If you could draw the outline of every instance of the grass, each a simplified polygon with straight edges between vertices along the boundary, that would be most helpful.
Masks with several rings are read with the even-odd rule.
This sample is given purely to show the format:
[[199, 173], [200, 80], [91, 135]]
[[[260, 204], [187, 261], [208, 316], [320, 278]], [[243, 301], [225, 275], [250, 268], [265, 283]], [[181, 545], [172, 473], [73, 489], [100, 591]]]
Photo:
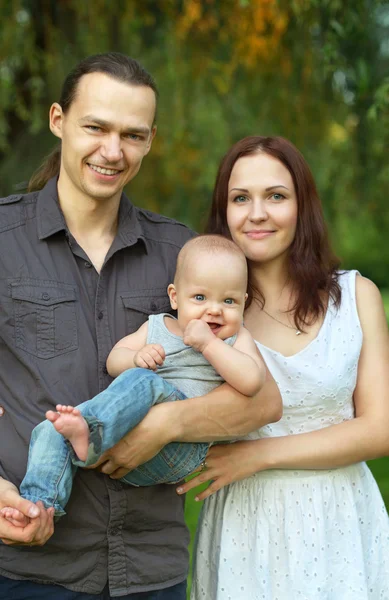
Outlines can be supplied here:
[[[389, 511], [389, 457], [385, 457], [380, 459], [375, 460], [368, 463], [371, 470], [378, 484], [387, 508]], [[190, 551], [192, 557], [192, 552], [195, 533], [199, 512], [200, 512], [202, 503], [193, 501], [198, 490], [192, 490], [187, 494], [186, 505], [186, 509], [185, 513], [188, 526], [191, 533], [191, 540]], [[385, 311], [389, 323], [389, 289], [381, 290], [384, 303]], [[190, 588], [190, 583], [191, 579], [189, 576], [188, 587], [188, 591]]]

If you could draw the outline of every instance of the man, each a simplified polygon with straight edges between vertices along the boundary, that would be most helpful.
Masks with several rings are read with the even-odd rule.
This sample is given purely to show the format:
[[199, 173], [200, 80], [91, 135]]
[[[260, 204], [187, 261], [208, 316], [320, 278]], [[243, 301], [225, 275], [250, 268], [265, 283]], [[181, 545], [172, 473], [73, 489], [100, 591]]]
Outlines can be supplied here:
[[[170, 310], [166, 287], [172, 281], [179, 249], [193, 234], [184, 225], [132, 206], [121, 190], [137, 174], [144, 156], [149, 152], [155, 133], [156, 88], [153, 79], [137, 62], [121, 54], [112, 53], [87, 57], [66, 77], [60, 101], [50, 108], [50, 129], [61, 141], [61, 148], [45, 163], [32, 184], [42, 191], [0, 199], [0, 344], [1, 354], [0, 391], [0, 507], [13, 506], [32, 519], [26, 528], [17, 527], [0, 517], [0, 598], [73, 600], [106, 599], [119, 596], [133, 600], [184, 600], [188, 560], [188, 534], [184, 524], [183, 504], [172, 486], [127, 487], [95, 470], [79, 470], [65, 517], [53, 526], [52, 510], [31, 503], [19, 497], [17, 488], [25, 472], [29, 439], [32, 429], [55, 404], [78, 404], [106, 388], [111, 380], [105, 366], [107, 355], [117, 340], [138, 328], [150, 314]], [[153, 413], [109, 453], [101, 471], [120, 475], [152, 457], [166, 442], [224, 439], [245, 433], [278, 417], [280, 407], [274, 384], [270, 381], [256, 400], [249, 400], [228, 388], [207, 397], [187, 400], [175, 424], [164, 408]]]

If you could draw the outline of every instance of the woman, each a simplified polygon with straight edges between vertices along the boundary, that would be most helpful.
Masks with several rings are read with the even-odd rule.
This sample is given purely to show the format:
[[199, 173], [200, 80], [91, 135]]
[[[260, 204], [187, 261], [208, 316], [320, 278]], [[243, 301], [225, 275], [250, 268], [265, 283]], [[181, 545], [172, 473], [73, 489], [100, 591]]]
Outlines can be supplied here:
[[340, 272], [329, 247], [322, 211], [315, 184], [305, 160], [291, 143], [281, 138], [248, 137], [234, 145], [220, 164], [207, 231], [231, 237], [243, 250], [249, 263], [251, 300], [245, 315], [245, 324], [258, 343], [258, 347], [282, 394], [284, 409], [283, 419], [234, 444], [212, 446], [206, 460], [206, 469], [178, 490], [181, 494], [207, 480], [213, 481], [206, 491], [198, 494], [198, 499], [207, 498], [199, 522], [192, 593], [192, 600], [260, 600], [374, 600], [389, 598], [389, 521], [379, 490], [364, 460], [389, 454], [389, 339], [382, 301], [375, 285], [354, 271]]

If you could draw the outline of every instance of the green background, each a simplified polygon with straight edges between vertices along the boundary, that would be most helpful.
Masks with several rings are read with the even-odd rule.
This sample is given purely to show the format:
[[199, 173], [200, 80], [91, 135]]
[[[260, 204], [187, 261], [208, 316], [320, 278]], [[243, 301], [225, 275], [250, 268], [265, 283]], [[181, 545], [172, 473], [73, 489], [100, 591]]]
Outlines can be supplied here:
[[[63, 78], [78, 61], [89, 54], [117, 50], [138, 58], [155, 77], [160, 91], [157, 137], [139, 175], [126, 190], [134, 203], [178, 219], [201, 231], [209, 206], [218, 163], [231, 144], [247, 135], [282, 135], [294, 142], [308, 160], [318, 185], [332, 242], [344, 268], [356, 268], [380, 285], [389, 314], [389, 200], [389, 3], [381, 0], [158, 0], [0, 0], [0, 196], [25, 189], [29, 177], [55, 143], [47, 127], [49, 105], [58, 99]], [[389, 502], [388, 458], [372, 462], [371, 466], [388, 506]], [[186, 518], [193, 532], [199, 507], [189, 493]]]

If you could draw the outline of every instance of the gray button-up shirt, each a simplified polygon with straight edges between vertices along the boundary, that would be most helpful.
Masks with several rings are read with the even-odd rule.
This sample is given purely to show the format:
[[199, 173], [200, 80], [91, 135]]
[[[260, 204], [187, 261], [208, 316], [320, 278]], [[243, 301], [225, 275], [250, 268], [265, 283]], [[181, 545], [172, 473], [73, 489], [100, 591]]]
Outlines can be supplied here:
[[[19, 486], [25, 472], [31, 431], [57, 403], [74, 405], [91, 398], [109, 385], [111, 380], [105, 366], [107, 355], [118, 339], [136, 330], [151, 314], [170, 310], [166, 287], [173, 279], [178, 250], [194, 234], [183, 225], [167, 218], [137, 208], [123, 195], [120, 203], [118, 232], [99, 275], [85, 253], [68, 231], [58, 203], [56, 179], [52, 179], [41, 192], [0, 198], [0, 476]], [[164, 485], [144, 488], [127, 486], [95, 471], [78, 470], [66, 515], [56, 523], [54, 535], [44, 547], [12, 547], [0, 544], [0, 573], [6, 577], [61, 584], [73, 590], [98, 594], [109, 580], [111, 594], [115, 596], [167, 587], [185, 579], [188, 562], [188, 533], [184, 524], [183, 501], [175, 494], [175, 486]]]

